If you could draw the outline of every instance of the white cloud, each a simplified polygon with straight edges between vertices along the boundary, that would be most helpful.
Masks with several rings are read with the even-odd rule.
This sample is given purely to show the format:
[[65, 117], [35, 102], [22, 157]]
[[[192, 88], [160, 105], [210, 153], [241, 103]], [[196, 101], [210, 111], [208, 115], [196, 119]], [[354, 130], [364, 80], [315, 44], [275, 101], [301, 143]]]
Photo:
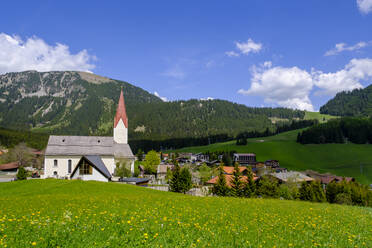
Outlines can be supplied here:
[[206, 97], [208, 98], [200, 98], [200, 101], [205, 101], [214, 100], [214, 98], [210, 97]]
[[358, 50], [367, 46], [372, 45], [372, 42], [360, 42], [352, 46], [347, 46], [347, 44], [345, 43], [339, 43], [334, 46], [336, 47], [330, 50], [325, 53], [325, 56], [329, 56], [336, 55], [344, 51], [351, 51]]
[[309, 72], [296, 67], [272, 67], [270, 63], [266, 63], [269, 67], [264, 67], [265, 63], [259, 67], [252, 67], [251, 87], [247, 90], [241, 89], [237, 92], [245, 95], [256, 95], [264, 97], [265, 102], [270, 103], [274, 103], [280, 106], [285, 107], [313, 111], [314, 109], [309, 96], [315, 85], [320, 89], [317, 93], [325, 94], [333, 96], [337, 93], [343, 91], [348, 91], [362, 87], [361, 81], [372, 79], [372, 59], [365, 59], [353, 59], [342, 69], [335, 72], [325, 73], [321, 71], [317, 71], [313, 70]]
[[238, 93], [246, 95], [259, 95], [264, 97], [265, 102], [270, 103], [275, 103], [283, 107], [313, 111], [314, 110], [311, 102], [309, 98], [309, 94], [313, 86], [312, 78], [309, 73], [296, 67], [286, 68], [281, 67], [267, 68], [262, 67], [258, 68], [254, 67], [252, 70], [251, 88], [247, 90], [240, 89]]
[[224, 53], [229, 57], [238, 57], [241, 55], [247, 55], [250, 53], [257, 53], [261, 50], [263, 46], [261, 43], [257, 43], [255, 42], [250, 38], [246, 41], [248, 42], [235, 42], [235, 44], [237, 51], [228, 51]]
[[166, 97], [162, 97], [158, 94], [159, 93], [155, 91], [154, 94], [155, 96], [160, 98], [163, 102], [168, 102], [168, 99]]
[[370, 13], [371, 11], [372, 13], [372, 0], [357, 0], [357, 4], [359, 9], [361, 13], [366, 14]]
[[262, 48], [262, 44], [260, 43], [256, 43], [251, 39], [249, 38], [246, 43], [242, 42], [243, 43], [237, 42], [235, 43], [237, 48], [241, 53], [246, 55], [250, 53], [255, 53], [259, 52]]
[[59, 70], [66, 70], [89, 71], [95, 68], [95, 65], [91, 62], [95, 60], [94, 56], [89, 55], [87, 51], [83, 50], [75, 54], [71, 54], [67, 45], [58, 43], [54, 46], [48, 44], [40, 38], [35, 37], [29, 38], [24, 41], [19, 36], [11, 36], [4, 33], [0, 33], [0, 73], [25, 71], [26, 70], [48, 71]]
[[234, 51], [228, 51], [224, 53], [229, 57], [238, 57], [241, 55]]
[[362, 88], [361, 81], [366, 80], [372, 78], [372, 59], [365, 58], [367, 59], [352, 59], [343, 69], [333, 73], [325, 73], [321, 71], [315, 71], [311, 74], [313, 74], [314, 84], [321, 89], [319, 93], [330, 95], [334, 95], [338, 92], [343, 91], [349, 91], [358, 88]]

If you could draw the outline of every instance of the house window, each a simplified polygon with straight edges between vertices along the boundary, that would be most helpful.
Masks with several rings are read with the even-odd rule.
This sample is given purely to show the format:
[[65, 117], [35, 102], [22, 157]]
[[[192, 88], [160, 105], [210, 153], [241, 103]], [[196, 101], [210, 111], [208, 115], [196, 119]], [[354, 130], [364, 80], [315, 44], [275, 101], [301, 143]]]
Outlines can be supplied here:
[[54, 167], [57, 167], [58, 166], [58, 162], [56, 158], [54, 161]]
[[72, 161], [70, 160], [68, 160], [68, 173], [71, 173], [72, 169]]
[[79, 170], [79, 174], [82, 175], [92, 175], [92, 166], [91, 166], [84, 160], [83, 160]]

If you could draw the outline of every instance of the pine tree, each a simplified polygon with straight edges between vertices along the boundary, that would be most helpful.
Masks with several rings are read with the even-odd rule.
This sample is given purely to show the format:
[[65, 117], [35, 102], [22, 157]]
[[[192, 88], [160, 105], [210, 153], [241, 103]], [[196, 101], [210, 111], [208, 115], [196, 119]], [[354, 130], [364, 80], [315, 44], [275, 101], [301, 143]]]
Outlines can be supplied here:
[[262, 197], [277, 198], [279, 197], [279, 193], [278, 181], [275, 179], [269, 176], [265, 176], [267, 175], [263, 176], [257, 181], [257, 187], [256, 191], [257, 195]]
[[255, 184], [253, 180], [253, 174], [251, 168], [252, 167], [247, 167], [247, 179], [245, 183], [243, 185], [243, 196], [246, 197], [252, 197], [255, 193]]
[[143, 153], [142, 149], [138, 149], [137, 154], [138, 161], [142, 161], [143, 159]]
[[226, 180], [223, 168], [223, 162], [219, 168], [219, 173], [217, 183], [213, 186], [212, 191], [212, 193], [218, 196], [227, 196], [229, 192], [229, 189], [226, 183]]
[[172, 177], [169, 184], [169, 191], [174, 192], [181, 192], [180, 179], [180, 166], [177, 164], [176, 163], [172, 172]]
[[243, 183], [241, 180], [242, 178], [241, 173], [239, 168], [239, 164], [236, 162], [234, 166], [233, 176], [231, 182], [231, 195], [237, 197], [241, 197], [243, 196], [243, 192], [242, 187], [243, 189]]
[[184, 194], [189, 191], [192, 187], [192, 176], [188, 168], [182, 168], [180, 172], [179, 181], [180, 188], [180, 192], [184, 193]]
[[169, 186], [169, 191], [174, 192], [181, 192], [180, 179], [180, 166], [176, 163], [172, 173], [172, 175]]

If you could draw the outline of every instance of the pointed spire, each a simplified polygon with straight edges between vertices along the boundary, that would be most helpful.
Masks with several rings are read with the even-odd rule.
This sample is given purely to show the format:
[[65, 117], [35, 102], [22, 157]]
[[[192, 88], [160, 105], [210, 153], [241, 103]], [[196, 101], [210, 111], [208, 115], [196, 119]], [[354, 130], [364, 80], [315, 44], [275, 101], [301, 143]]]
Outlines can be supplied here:
[[125, 105], [123, 93], [123, 89], [121, 87], [121, 91], [120, 96], [116, 113], [114, 120], [114, 128], [115, 128], [120, 120], [121, 118], [126, 128], [128, 128], [128, 118], [127, 118]]

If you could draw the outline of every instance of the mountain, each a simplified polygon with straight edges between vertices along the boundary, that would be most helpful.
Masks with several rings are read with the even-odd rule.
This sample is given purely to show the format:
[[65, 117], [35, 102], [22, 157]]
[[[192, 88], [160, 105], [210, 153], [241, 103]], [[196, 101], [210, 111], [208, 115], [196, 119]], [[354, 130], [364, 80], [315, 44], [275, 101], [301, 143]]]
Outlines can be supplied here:
[[7, 128], [22, 130], [28, 130], [52, 134], [81, 135], [112, 135], [113, 119], [121, 87], [123, 88], [129, 121], [129, 139], [159, 139], [193, 137], [200, 137], [223, 133], [234, 135], [242, 131], [261, 130], [268, 128], [275, 128], [270, 118], [280, 119], [302, 119], [306, 113], [301, 111], [279, 108], [251, 108], [243, 105], [221, 100], [209, 100], [205, 101], [197, 100], [166, 102], [146, 91], [129, 83], [100, 76], [91, 73], [70, 71], [39, 72], [35, 71], [27, 71], [16, 73], [8, 73], [0, 76], [0, 126]]
[[352, 91], [338, 93], [334, 98], [329, 101], [323, 106], [320, 109], [320, 113], [324, 114], [328, 114], [338, 116], [367, 116], [372, 117], [372, 85], [371, 85], [363, 89], [356, 89]]

